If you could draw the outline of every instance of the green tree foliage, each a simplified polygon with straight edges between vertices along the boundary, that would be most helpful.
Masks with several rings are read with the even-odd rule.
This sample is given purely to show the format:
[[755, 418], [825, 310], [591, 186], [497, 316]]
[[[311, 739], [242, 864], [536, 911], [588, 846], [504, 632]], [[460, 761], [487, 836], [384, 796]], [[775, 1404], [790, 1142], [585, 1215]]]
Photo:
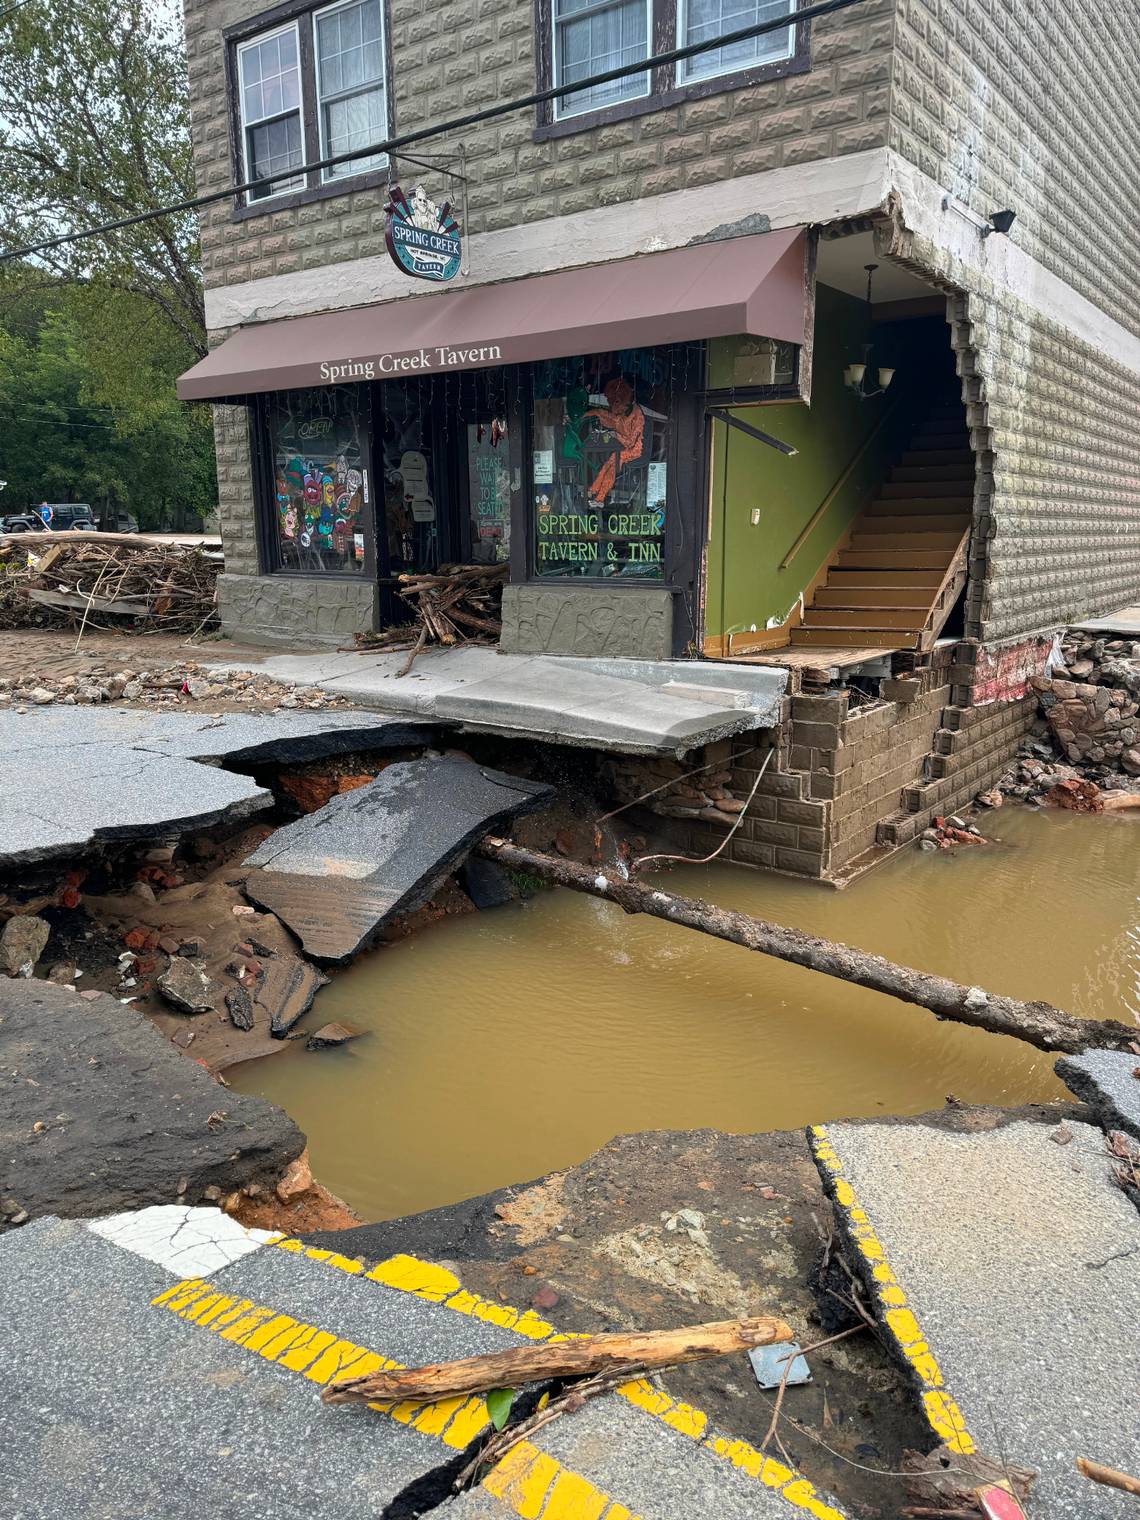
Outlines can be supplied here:
[[[195, 191], [190, 142], [185, 59], [177, 11], [158, 0], [26, 0], [0, 22], [0, 247], [12, 248], [151, 211], [193, 197]], [[198, 357], [206, 352], [196, 217], [183, 212], [41, 253], [38, 263], [58, 275], [132, 293], [155, 305]]]
[[[0, 498], [0, 515], [21, 511], [43, 499], [89, 501], [97, 510], [129, 509], [145, 527], [191, 527], [217, 504], [209, 408], [178, 403], [175, 378], [206, 351], [196, 218], [178, 213], [0, 265], [0, 478], [9, 481]], [[6, 15], [0, 4], [0, 251], [149, 211], [194, 196], [184, 55], [177, 9], [166, 0], [26, 0]]]

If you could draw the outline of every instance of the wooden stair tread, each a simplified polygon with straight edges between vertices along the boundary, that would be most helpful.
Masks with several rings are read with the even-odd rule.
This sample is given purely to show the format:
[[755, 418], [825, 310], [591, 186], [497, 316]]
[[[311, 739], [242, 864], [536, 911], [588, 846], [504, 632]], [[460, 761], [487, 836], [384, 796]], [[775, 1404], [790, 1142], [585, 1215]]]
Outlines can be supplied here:
[[926, 569], [944, 572], [953, 555], [945, 549], [921, 550], [899, 550], [879, 549], [874, 551], [858, 550], [842, 550], [839, 555], [839, 568], [875, 570], [904, 569]]
[[906, 480], [897, 482], [887, 481], [879, 489], [878, 499], [891, 497], [915, 500], [930, 497], [956, 497], [960, 499], [963, 494], [963, 484], [970, 484], [957, 479], [949, 480], [926, 479], [928, 480]]
[[884, 495], [876, 498], [869, 509], [869, 513], [883, 512], [892, 515], [902, 513], [919, 515], [932, 512], [970, 515], [973, 503], [972, 495], [956, 496], [939, 495], [904, 497], [889, 497]]
[[877, 638], [871, 630], [855, 629], [815, 629], [799, 627], [791, 631], [791, 646], [851, 646], [886, 651], [917, 647], [917, 638], [898, 631], [893, 636], [886, 633]]
[[970, 517], [966, 514], [919, 513], [894, 515], [885, 511], [888, 504], [883, 504], [883, 510], [873, 510], [863, 516], [858, 525], [858, 532], [910, 533], [955, 532], [961, 537], [970, 527]]
[[929, 608], [909, 609], [880, 609], [862, 608], [854, 609], [818, 608], [813, 607], [805, 613], [801, 627], [814, 628], [861, 628], [874, 631], [887, 630], [920, 631], [925, 624]]
[[954, 550], [960, 544], [963, 534], [960, 530], [938, 531], [915, 530], [901, 533], [885, 531], [865, 531], [861, 528], [851, 536], [850, 549], [856, 552], [892, 551], [914, 549], [920, 551], [941, 549]]

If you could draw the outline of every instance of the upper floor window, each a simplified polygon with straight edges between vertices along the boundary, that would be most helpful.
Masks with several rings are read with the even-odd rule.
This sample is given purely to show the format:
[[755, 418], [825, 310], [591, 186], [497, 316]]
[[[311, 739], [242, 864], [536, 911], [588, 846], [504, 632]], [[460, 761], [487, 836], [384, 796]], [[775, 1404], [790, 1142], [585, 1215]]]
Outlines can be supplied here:
[[[274, 13], [292, 12], [290, 19], [260, 31], [255, 21], [226, 30], [231, 43], [240, 177], [253, 180], [362, 148], [389, 135], [383, 0], [345, 0], [313, 9], [310, 0], [295, 0]], [[387, 156], [376, 153], [324, 169], [319, 176], [300, 173], [248, 191], [245, 199], [252, 204], [382, 170]]]
[[[250, 178], [260, 178], [304, 163], [301, 115], [301, 95], [297, 27], [291, 24], [238, 48], [241, 113], [246, 174]], [[250, 200], [303, 188], [304, 177], [298, 176], [249, 191]]]
[[[321, 158], [336, 155], [384, 138], [387, 129], [382, 24], [379, 0], [349, 0], [314, 14], [317, 98], [319, 102], [319, 114]], [[326, 180], [379, 169], [386, 159], [380, 154], [324, 170]]]
[[[676, 47], [713, 40], [752, 25], [794, 16], [798, 0], [536, 0], [540, 88], [567, 85]], [[808, 68], [806, 27], [792, 23], [743, 42], [713, 48], [681, 62], [568, 93], [540, 112], [540, 127], [585, 118], [607, 120], [675, 102], [694, 93], [700, 94]]]

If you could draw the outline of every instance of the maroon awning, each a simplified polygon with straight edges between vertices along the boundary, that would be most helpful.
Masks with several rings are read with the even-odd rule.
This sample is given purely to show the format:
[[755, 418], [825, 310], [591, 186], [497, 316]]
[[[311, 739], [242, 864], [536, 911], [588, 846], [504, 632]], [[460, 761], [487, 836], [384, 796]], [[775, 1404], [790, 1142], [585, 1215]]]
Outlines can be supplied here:
[[234, 334], [179, 379], [176, 391], [182, 400], [237, 398], [254, 393], [529, 362], [551, 358], [744, 334], [803, 343], [806, 311], [804, 229], [797, 227], [508, 281], [392, 300], [380, 304], [251, 325]]

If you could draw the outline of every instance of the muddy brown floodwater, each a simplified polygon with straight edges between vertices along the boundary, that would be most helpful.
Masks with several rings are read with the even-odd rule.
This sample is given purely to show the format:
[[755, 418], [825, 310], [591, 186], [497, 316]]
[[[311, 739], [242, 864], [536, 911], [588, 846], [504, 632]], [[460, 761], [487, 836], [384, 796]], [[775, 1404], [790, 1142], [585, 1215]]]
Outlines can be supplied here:
[[[228, 1072], [234, 1087], [275, 1100], [307, 1131], [315, 1174], [368, 1220], [382, 1220], [448, 1203], [577, 1163], [617, 1133], [707, 1127], [741, 1133], [791, 1128], [844, 1116], [920, 1112], [941, 1107], [949, 1093], [965, 1102], [1015, 1104], [1064, 1096], [1049, 1057], [1013, 1040], [950, 1024], [881, 995], [565, 891], [553, 890], [491, 912], [446, 919], [417, 936], [366, 955], [319, 994], [307, 1027], [342, 1019], [369, 1032], [343, 1049], [307, 1053], [303, 1044]], [[680, 868], [667, 874], [669, 887], [879, 952], [900, 962], [1023, 998], [1044, 998], [1074, 1013], [1131, 1020], [1140, 1006], [1140, 818], [1032, 813], [1010, 807], [981, 820], [1002, 842], [935, 855], [908, 849], [845, 891], [730, 867]]]

